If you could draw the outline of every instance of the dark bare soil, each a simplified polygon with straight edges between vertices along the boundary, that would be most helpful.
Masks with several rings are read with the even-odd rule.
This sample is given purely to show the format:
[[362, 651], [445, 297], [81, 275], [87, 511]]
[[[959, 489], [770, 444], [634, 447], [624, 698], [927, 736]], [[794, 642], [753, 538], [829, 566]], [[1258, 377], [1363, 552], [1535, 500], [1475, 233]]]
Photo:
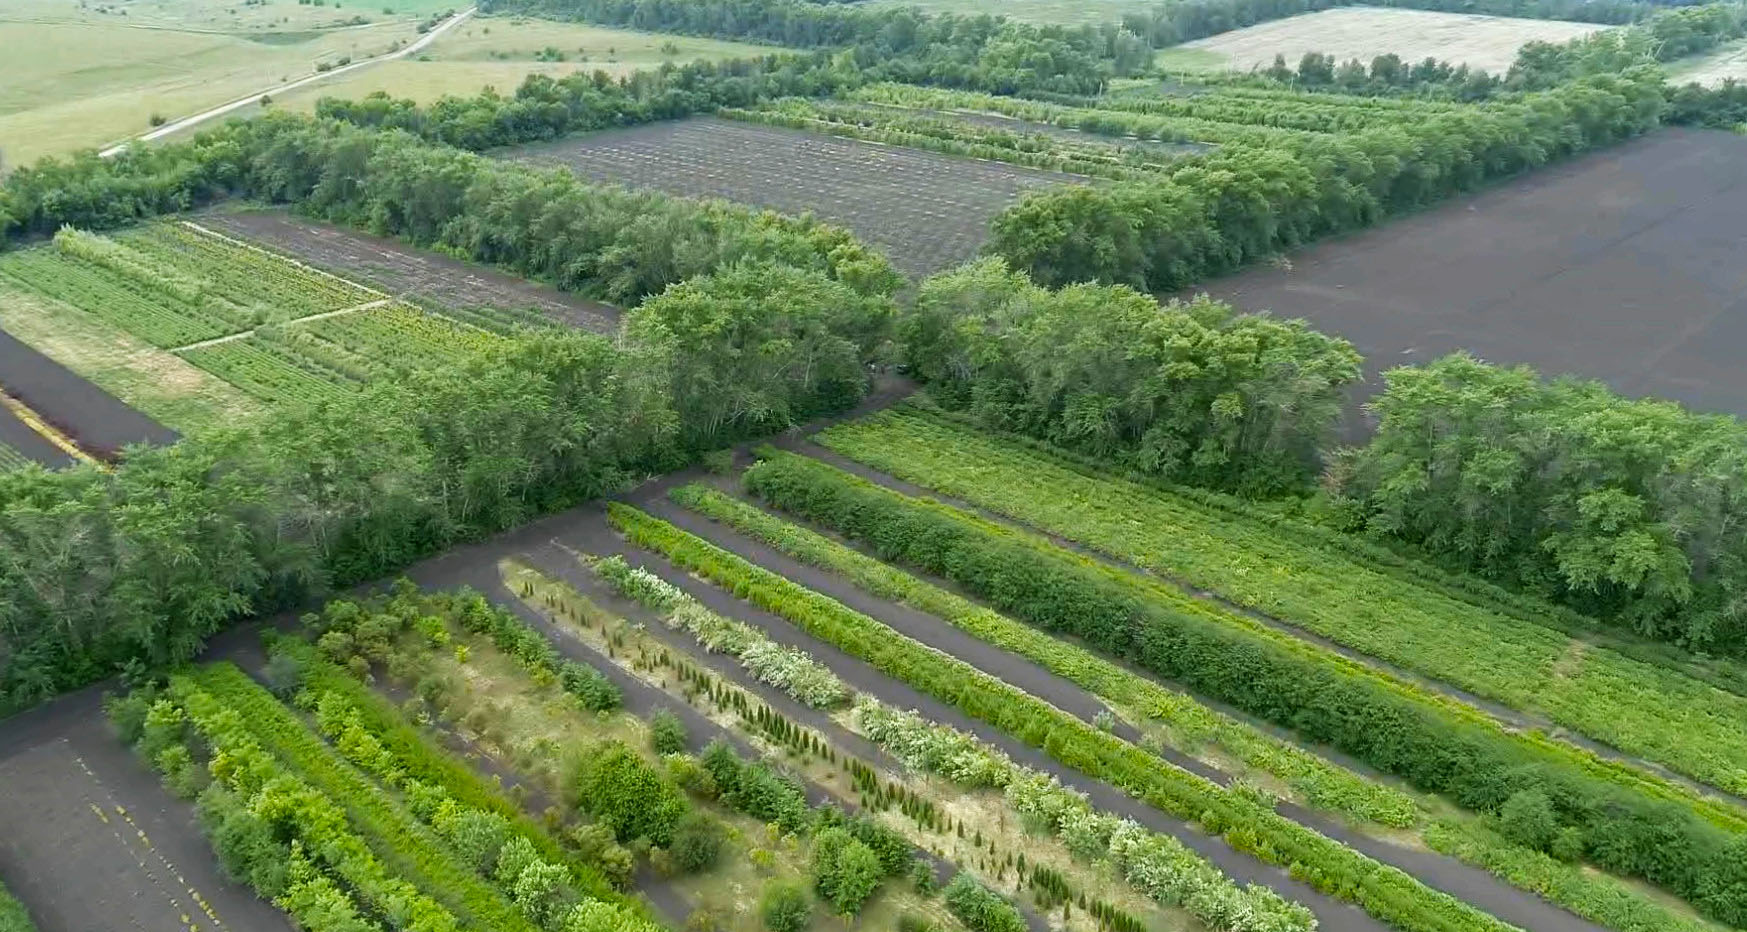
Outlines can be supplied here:
[[8, 409], [0, 406], [0, 447], [11, 448], [30, 460], [52, 468], [59, 468], [71, 465], [72, 459], [66, 454], [20, 420]]
[[487, 267], [381, 237], [298, 217], [281, 210], [245, 210], [207, 213], [199, 218], [202, 224], [264, 245], [330, 272], [363, 281], [399, 297], [442, 310], [487, 307], [509, 310], [535, 310], [560, 323], [605, 334], [617, 328], [618, 308]]
[[243, 887], [223, 878], [196, 823], [192, 806], [167, 794], [154, 775], [109, 733], [94, 692], [88, 691], [8, 721], [0, 740], [0, 871], [43, 932], [93, 932], [97, 930], [197, 930], [223, 932], [291, 932], [284, 915]]
[[[1698, 410], [1747, 415], [1747, 368], [1739, 364], [1747, 342], [1747, 273], [1740, 219], [1747, 207], [1747, 138], [1712, 130], [1667, 130], [1587, 157], [1535, 173], [1475, 197], [1290, 255], [1290, 268], [1259, 267], [1200, 288], [1245, 310], [1271, 309], [1280, 316], [1305, 318], [1318, 328], [1346, 337], [1365, 355], [1367, 383], [1354, 396], [1360, 401], [1380, 389], [1379, 373], [1396, 365], [1422, 363], [1462, 348], [1499, 364], [1530, 364], [1546, 374], [1572, 373], [1602, 380], [1626, 395], [1675, 399]], [[1356, 416], [1351, 426], [1354, 436], [1367, 432]]]
[[[95, 456], [111, 457], [129, 444], [144, 443], [166, 445], [177, 441], [177, 434], [8, 334], [0, 330], [0, 386]], [[5, 427], [0, 425], [0, 439], [12, 445]], [[60, 457], [59, 465], [66, 464], [66, 457], [50, 445], [49, 449]], [[17, 427], [36, 436], [20, 423]], [[28, 449], [19, 449], [36, 460]]]
[[587, 179], [656, 189], [680, 195], [718, 197], [792, 213], [808, 212], [843, 226], [884, 249], [901, 272], [919, 277], [973, 258], [985, 240], [992, 218], [1027, 190], [1078, 180], [1076, 176], [876, 144], [795, 130], [739, 123], [715, 118], [698, 118], [615, 130], [504, 151], [504, 157], [566, 166]]

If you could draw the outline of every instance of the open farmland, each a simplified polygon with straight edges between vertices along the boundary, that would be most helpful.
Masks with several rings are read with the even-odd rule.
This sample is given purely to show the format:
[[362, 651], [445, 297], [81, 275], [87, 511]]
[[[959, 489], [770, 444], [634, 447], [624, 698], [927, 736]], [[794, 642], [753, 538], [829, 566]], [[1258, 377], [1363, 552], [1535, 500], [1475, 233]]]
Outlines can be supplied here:
[[746, 125], [714, 118], [696, 118], [601, 133], [513, 150], [505, 157], [566, 166], [584, 177], [691, 196], [719, 197], [793, 213], [807, 212], [845, 226], [886, 251], [901, 270], [920, 276], [973, 257], [985, 238], [991, 218], [1028, 189], [1083, 180], [1073, 176], [842, 139], [784, 128]]
[[616, 308], [481, 265], [464, 262], [433, 251], [412, 248], [394, 240], [298, 217], [283, 211], [216, 211], [201, 217], [201, 224], [262, 245], [311, 265], [363, 282], [402, 299], [439, 311], [462, 312], [482, 308], [502, 312], [535, 312], [553, 321], [601, 333], [612, 332], [619, 316]]
[[1747, 40], [1737, 40], [1723, 44], [1709, 52], [1668, 63], [1667, 68], [1671, 80], [1679, 82], [1693, 82], [1708, 86], [1717, 86], [1730, 79], [1739, 81], [1747, 77]]
[[1430, 57], [1498, 74], [1509, 68], [1520, 46], [1530, 41], [1560, 43], [1605, 28], [1592, 24], [1386, 8], [1344, 7], [1280, 19], [1184, 43], [1180, 48], [1222, 56], [1229, 68], [1243, 71], [1270, 66], [1278, 54], [1294, 67], [1305, 53], [1321, 52], [1343, 62], [1355, 58], [1368, 66], [1376, 56], [1392, 53], [1409, 63]]
[[388, 63], [296, 90], [277, 99], [280, 106], [310, 110], [321, 97], [359, 98], [380, 90], [394, 97], [428, 103], [443, 95], [470, 96], [489, 86], [509, 95], [531, 74], [556, 78], [575, 73], [591, 74], [600, 71], [618, 78], [638, 70], [688, 63], [765, 55], [776, 50], [770, 47], [709, 39], [513, 17], [479, 17], [449, 31], [413, 58]]
[[[1737, 363], [1747, 332], [1741, 296], [1747, 292], [1747, 266], [1741, 262], [1735, 219], [1747, 205], [1747, 139], [1727, 133], [1669, 130], [1381, 228], [1289, 254], [1289, 261], [1209, 283], [1202, 290], [1246, 308], [1274, 310], [1350, 339], [1365, 357], [1367, 381], [1358, 396], [1378, 390], [1380, 372], [1392, 366], [1424, 362], [1463, 348], [1495, 364], [1529, 364], [1548, 374], [1569, 373], [1600, 379], [1626, 395], [1675, 399], [1700, 410], [1747, 414], [1747, 372]], [[1355, 414], [1353, 435], [1364, 432]]]

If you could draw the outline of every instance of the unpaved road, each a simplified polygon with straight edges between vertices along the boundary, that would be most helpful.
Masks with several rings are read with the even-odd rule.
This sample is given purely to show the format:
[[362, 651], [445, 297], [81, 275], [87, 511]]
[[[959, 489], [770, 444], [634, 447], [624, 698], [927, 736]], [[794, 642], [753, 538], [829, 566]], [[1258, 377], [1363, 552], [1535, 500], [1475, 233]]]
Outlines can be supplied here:
[[398, 50], [269, 87], [194, 115], [166, 123], [146, 133], [105, 149], [98, 154], [105, 158], [113, 157], [134, 142], [152, 141], [223, 116], [247, 106], [256, 105], [262, 96], [276, 95], [380, 63], [399, 59], [421, 51], [442, 35], [474, 14], [477, 8], [470, 7], [439, 24], [412, 43]]

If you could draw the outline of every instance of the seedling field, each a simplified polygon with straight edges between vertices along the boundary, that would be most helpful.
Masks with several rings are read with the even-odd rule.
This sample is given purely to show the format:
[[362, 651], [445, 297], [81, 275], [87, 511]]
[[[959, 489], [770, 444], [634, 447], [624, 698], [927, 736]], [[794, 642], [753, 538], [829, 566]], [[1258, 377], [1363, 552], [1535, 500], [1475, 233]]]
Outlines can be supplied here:
[[1074, 176], [855, 141], [784, 128], [747, 125], [714, 118], [701, 118], [606, 132], [513, 150], [508, 157], [569, 167], [583, 177], [691, 196], [720, 197], [792, 213], [809, 212], [847, 227], [861, 237], [884, 248], [900, 269], [916, 276], [957, 264], [974, 255], [986, 236], [991, 218], [1028, 189], [1085, 180]]

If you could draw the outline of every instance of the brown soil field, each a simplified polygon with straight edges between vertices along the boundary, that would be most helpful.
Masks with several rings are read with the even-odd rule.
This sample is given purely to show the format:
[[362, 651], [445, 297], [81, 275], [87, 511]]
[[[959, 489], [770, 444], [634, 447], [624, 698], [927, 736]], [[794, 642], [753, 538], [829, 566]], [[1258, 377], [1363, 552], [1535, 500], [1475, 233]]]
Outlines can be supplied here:
[[1570, 373], [1602, 380], [1627, 396], [1675, 399], [1697, 410], [1747, 415], [1747, 369], [1739, 361], [1747, 342], [1747, 262], [1743, 261], [1739, 218], [1747, 207], [1747, 138], [1719, 131], [1668, 130], [1506, 183], [1472, 198], [1293, 253], [1283, 261], [1197, 287], [1246, 311], [1270, 310], [1350, 339], [1366, 357], [1366, 383], [1355, 395], [1361, 399], [1380, 389], [1379, 374], [1392, 366], [1426, 362], [1460, 349], [1497, 364], [1528, 364], [1548, 375]]
[[587, 179], [658, 189], [683, 196], [718, 197], [795, 214], [806, 212], [845, 227], [884, 250], [902, 272], [919, 277], [972, 258], [985, 240], [992, 218], [1027, 190], [1081, 179], [1075, 176], [786, 129], [738, 123], [715, 118], [699, 118], [611, 131], [505, 151], [505, 157], [566, 166]]
[[534, 310], [564, 324], [603, 333], [616, 329], [619, 309], [475, 263], [465, 262], [433, 251], [415, 248], [395, 240], [301, 218], [279, 210], [210, 212], [199, 219], [204, 225], [290, 255], [313, 266], [370, 284], [403, 299], [432, 306], [434, 310], [488, 307], [509, 310]]
[[129, 444], [145, 442], [162, 445], [175, 442], [179, 435], [122, 402], [65, 367], [8, 334], [0, 330], [0, 386], [93, 455], [110, 456]]
[[1182, 47], [1224, 57], [1229, 68], [1245, 71], [1268, 67], [1279, 54], [1293, 67], [1305, 53], [1318, 52], [1334, 55], [1341, 62], [1356, 58], [1367, 65], [1377, 56], [1393, 52], [1409, 63], [1431, 57], [1500, 74], [1510, 67], [1520, 46], [1534, 40], [1561, 43], [1606, 27], [1593, 24], [1400, 9], [1345, 7], [1289, 17], [1185, 43]]

